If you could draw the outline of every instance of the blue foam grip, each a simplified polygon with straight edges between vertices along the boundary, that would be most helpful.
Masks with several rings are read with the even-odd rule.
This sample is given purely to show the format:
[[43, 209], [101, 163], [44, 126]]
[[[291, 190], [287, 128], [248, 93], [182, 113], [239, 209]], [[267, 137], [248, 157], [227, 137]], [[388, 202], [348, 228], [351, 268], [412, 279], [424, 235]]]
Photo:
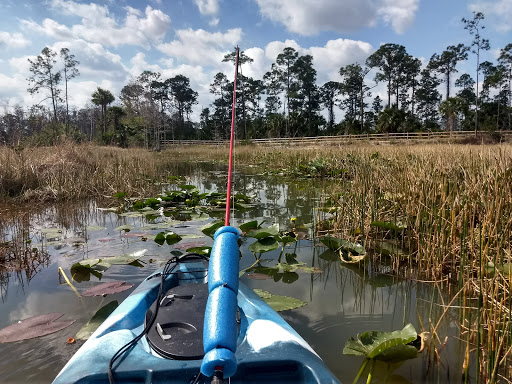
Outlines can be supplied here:
[[238, 230], [230, 226], [225, 226], [218, 229], [214, 236], [214, 242], [212, 247], [209, 265], [208, 281], [209, 293], [219, 286], [227, 286], [236, 293], [238, 292], [239, 272], [239, 254], [238, 239], [239, 235]]
[[237, 335], [236, 313], [237, 309], [237, 295], [229, 288], [221, 286], [213, 290], [209, 295], [206, 307], [205, 314], [203, 336], [203, 346], [205, 353], [218, 348], [226, 348], [234, 352], [236, 351]]
[[237, 368], [237, 363], [235, 355], [231, 350], [222, 348], [214, 349], [209, 352], [204, 356], [201, 367], [201, 373], [208, 377], [212, 377], [215, 371], [215, 367], [222, 366], [223, 368], [223, 375], [225, 378], [233, 376], [236, 372]]

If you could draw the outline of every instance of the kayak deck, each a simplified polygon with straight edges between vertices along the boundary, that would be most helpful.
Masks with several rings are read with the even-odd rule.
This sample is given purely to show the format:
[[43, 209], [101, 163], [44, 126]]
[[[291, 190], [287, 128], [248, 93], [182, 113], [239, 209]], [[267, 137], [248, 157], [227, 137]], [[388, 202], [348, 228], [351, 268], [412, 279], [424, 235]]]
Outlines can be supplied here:
[[[338, 383], [338, 381], [308, 344], [272, 309], [256, 294], [244, 284], [240, 283], [237, 297], [240, 315], [240, 327], [237, 343], [236, 357], [238, 365], [235, 375], [230, 378], [230, 383]], [[108, 364], [114, 354], [143, 331], [145, 314], [157, 298], [160, 281], [160, 273], [156, 272], [142, 282], [101, 325], [64, 367], [55, 380], [53, 384], [88, 383], [108, 383]], [[191, 383], [199, 373], [202, 359], [178, 360], [163, 358], [150, 347], [144, 336], [140, 341], [115, 363], [115, 383]], [[188, 278], [182, 280], [178, 274], [167, 275], [164, 285], [164, 292], [180, 284], [204, 284], [206, 280], [204, 265], [199, 262], [184, 262], [179, 264], [179, 271]], [[211, 383], [211, 379], [203, 377], [198, 383], [206, 382]]]

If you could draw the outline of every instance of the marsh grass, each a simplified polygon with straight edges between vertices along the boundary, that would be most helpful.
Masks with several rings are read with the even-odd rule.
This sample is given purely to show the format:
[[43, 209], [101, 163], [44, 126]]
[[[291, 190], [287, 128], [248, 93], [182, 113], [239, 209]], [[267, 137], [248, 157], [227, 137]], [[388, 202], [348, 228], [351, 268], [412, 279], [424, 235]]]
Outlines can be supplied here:
[[[345, 176], [330, 193], [329, 205], [335, 216], [329, 229], [343, 238], [364, 243], [368, 250], [376, 249], [380, 241], [395, 241], [404, 252], [391, 256], [392, 273], [414, 279], [435, 282], [440, 288], [452, 290], [452, 296], [440, 318], [433, 318], [424, 327], [434, 335], [433, 355], [434, 361], [443, 344], [443, 336], [438, 334], [439, 321], [450, 312], [459, 312], [457, 325], [462, 339], [468, 342], [466, 368], [470, 359], [479, 363], [475, 373], [481, 382], [497, 382], [512, 376], [510, 354], [512, 350], [510, 281], [512, 274], [511, 242], [512, 218], [512, 146], [482, 146], [476, 147], [439, 145], [406, 147], [369, 147], [349, 148], [342, 151], [322, 150], [321, 155], [334, 166], [346, 167]], [[403, 225], [407, 228], [401, 232], [393, 232], [370, 226], [376, 220]]]
[[[458, 373], [464, 382], [492, 382], [506, 382], [512, 375], [512, 298], [511, 289], [512, 267], [512, 145], [445, 145], [392, 146], [358, 145], [341, 147], [275, 148], [263, 148], [254, 146], [238, 147], [236, 156], [239, 164], [251, 164], [261, 171], [275, 169], [286, 175], [315, 162], [322, 165], [322, 174], [338, 175], [339, 181], [328, 193], [323, 205], [332, 213], [327, 220], [321, 210], [318, 219], [324, 233], [331, 233], [348, 240], [361, 242], [372, 253], [377, 264], [386, 259], [386, 267], [395, 275], [430, 282], [449, 295], [443, 301], [443, 312], [434, 312], [422, 330], [431, 332], [433, 342], [429, 352], [433, 364], [441, 364], [440, 353], [447, 341], [440, 331], [441, 320], [447, 319], [459, 329], [459, 338], [467, 343], [464, 353], [464, 370]], [[201, 148], [203, 156], [221, 161], [225, 158], [225, 148]], [[383, 257], [377, 250], [381, 242], [393, 242], [400, 251]], [[407, 227], [402, 231], [390, 231], [370, 225], [377, 220]]]
[[[440, 320], [447, 317], [460, 330], [460, 339], [466, 342], [464, 370], [458, 373], [468, 383], [470, 376], [477, 376], [477, 382], [506, 382], [506, 378], [512, 377], [512, 299], [510, 282], [512, 274], [512, 145], [489, 145], [473, 146], [440, 144], [436, 145], [392, 146], [362, 145], [296, 148], [272, 148], [249, 145], [236, 147], [235, 159], [237, 165], [251, 165], [258, 172], [274, 170], [287, 175], [296, 174], [295, 170], [308, 169], [307, 177], [314, 177], [310, 164], [321, 164], [323, 174], [335, 174], [339, 181], [328, 192], [324, 204], [333, 212], [324, 229], [348, 240], [361, 242], [373, 254], [375, 263], [385, 263], [393, 275], [431, 282], [450, 295], [443, 301], [443, 313], [434, 311], [431, 319], [423, 325], [424, 331], [430, 331], [434, 340], [430, 353], [433, 363], [439, 364], [439, 351], [443, 348], [444, 336], [439, 333]], [[17, 151], [0, 147], [0, 198], [67, 200], [112, 195], [120, 191], [135, 195], [148, 195], [160, 191], [158, 183], [173, 175], [178, 162], [197, 160], [227, 163], [227, 146], [180, 147], [157, 153], [138, 149], [123, 149], [91, 146], [62, 145], [49, 148], [33, 148]], [[407, 227], [402, 231], [389, 231], [370, 225], [376, 220], [394, 223]], [[381, 242], [392, 242], [400, 251], [384, 256], [377, 251]], [[478, 361], [477, 368], [471, 366], [473, 361]]]
[[162, 153], [151, 152], [141, 149], [123, 149], [119, 148], [69, 144], [51, 147], [39, 147], [16, 150], [0, 146], [0, 199], [5, 201], [13, 199], [31, 201], [51, 200], [58, 201], [100, 197], [106, 195], [110, 196], [120, 191], [136, 195], [148, 195], [160, 191], [158, 183], [166, 180], [168, 176], [173, 174], [176, 159], [169, 159]]

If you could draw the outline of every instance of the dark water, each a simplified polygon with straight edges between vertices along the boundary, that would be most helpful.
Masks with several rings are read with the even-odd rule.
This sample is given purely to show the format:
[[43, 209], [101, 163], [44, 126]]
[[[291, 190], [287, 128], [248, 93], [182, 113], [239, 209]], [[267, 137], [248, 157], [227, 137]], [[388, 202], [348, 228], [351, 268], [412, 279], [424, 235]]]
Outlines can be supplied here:
[[[35, 339], [0, 345], [0, 383], [49, 383], [82, 343], [67, 344], [68, 337], [72, 337], [92, 316], [98, 308], [112, 300], [122, 301], [133, 289], [106, 297], [78, 297], [58, 274], [60, 266], [70, 278], [70, 266], [84, 259], [125, 254], [144, 249], [148, 251], [141, 259], [145, 267], [113, 265], [102, 276], [101, 282], [121, 280], [137, 285], [171, 255], [169, 246], [159, 246], [151, 240], [143, 241], [137, 234], [156, 234], [161, 230], [140, 230], [148, 221], [141, 217], [129, 218], [98, 209], [101, 204], [92, 202], [39, 208], [36, 204], [24, 207], [0, 207], [0, 234], [3, 241], [30, 238], [33, 246], [43, 250], [35, 258], [33, 254], [17, 268], [4, 261], [0, 266], [0, 328], [29, 317], [50, 312], [64, 312], [63, 319], [76, 320], [74, 324], [62, 331]], [[324, 247], [315, 246], [311, 225], [315, 220], [315, 210], [329, 185], [318, 181], [285, 182], [281, 179], [239, 174], [236, 178], [235, 191], [253, 196], [258, 203], [258, 207], [247, 212], [234, 212], [234, 225], [252, 219], [265, 219], [268, 224], [279, 223], [282, 230], [306, 223], [305, 238], [286, 248], [285, 252], [296, 253], [298, 261], [318, 268], [323, 272], [312, 274], [299, 272], [292, 278], [258, 280], [241, 277], [250, 287], [268, 290], [272, 293], [291, 296], [307, 302], [306, 307], [280, 313], [312, 346], [343, 383], [352, 383], [364, 359], [341, 354], [347, 338], [371, 330], [391, 331], [399, 329], [410, 322], [421, 332], [421, 321], [427, 328], [430, 321], [434, 322], [443, 311], [441, 296], [447, 301], [448, 294], [429, 285], [397, 279], [371, 269], [346, 268]], [[386, 377], [390, 383], [460, 382], [464, 347], [454, 336], [458, 334], [456, 314], [448, 315], [442, 323], [438, 334], [448, 337], [448, 342], [440, 353], [441, 364], [429, 362], [425, 357], [407, 361], [392, 371], [385, 365], [376, 365], [374, 383], [384, 382]], [[176, 172], [188, 176], [188, 182], [208, 191], [225, 189], [226, 176], [223, 171], [207, 165], [195, 166], [188, 164]], [[55, 242], [44, 246], [43, 228], [62, 228], [62, 237]], [[251, 266], [256, 259], [247, 248], [251, 241], [247, 240], [242, 246], [241, 269]], [[201, 234], [198, 228], [206, 222], [188, 221], [187, 226], [172, 229], [181, 234]], [[263, 265], [274, 266], [279, 255], [279, 250], [263, 254]], [[99, 279], [91, 275], [90, 281], [73, 284], [80, 293], [97, 284]], [[212, 245], [209, 237], [181, 240], [192, 245]], [[113, 229], [125, 223], [136, 228], [125, 234]], [[65, 239], [84, 237], [86, 244], [74, 245]], [[102, 230], [88, 230], [87, 226], [102, 226]], [[211, 214], [223, 218], [223, 211]]]

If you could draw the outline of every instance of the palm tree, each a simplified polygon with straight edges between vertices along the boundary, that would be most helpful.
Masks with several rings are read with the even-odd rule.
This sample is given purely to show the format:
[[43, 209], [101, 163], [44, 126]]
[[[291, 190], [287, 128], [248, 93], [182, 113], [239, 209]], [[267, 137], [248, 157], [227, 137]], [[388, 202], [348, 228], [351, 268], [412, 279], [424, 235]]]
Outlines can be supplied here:
[[463, 108], [463, 104], [460, 98], [456, 97], [450, 97], [441, 103], [439, 107], [439, 111], [445, 116], [446, 120], [446, 129], [451, 132], [454, 128], [456, 119], [458, 114]]
[[108, 90], [98, 87], [96, 91], [92, 95], [91, 101], [96, 105], [101, 106], [102, 117], [103, 123], [103, 135], [106, 131], [106, 116], [107, 106], [112, 103], [115, 99], [112, 93]]

